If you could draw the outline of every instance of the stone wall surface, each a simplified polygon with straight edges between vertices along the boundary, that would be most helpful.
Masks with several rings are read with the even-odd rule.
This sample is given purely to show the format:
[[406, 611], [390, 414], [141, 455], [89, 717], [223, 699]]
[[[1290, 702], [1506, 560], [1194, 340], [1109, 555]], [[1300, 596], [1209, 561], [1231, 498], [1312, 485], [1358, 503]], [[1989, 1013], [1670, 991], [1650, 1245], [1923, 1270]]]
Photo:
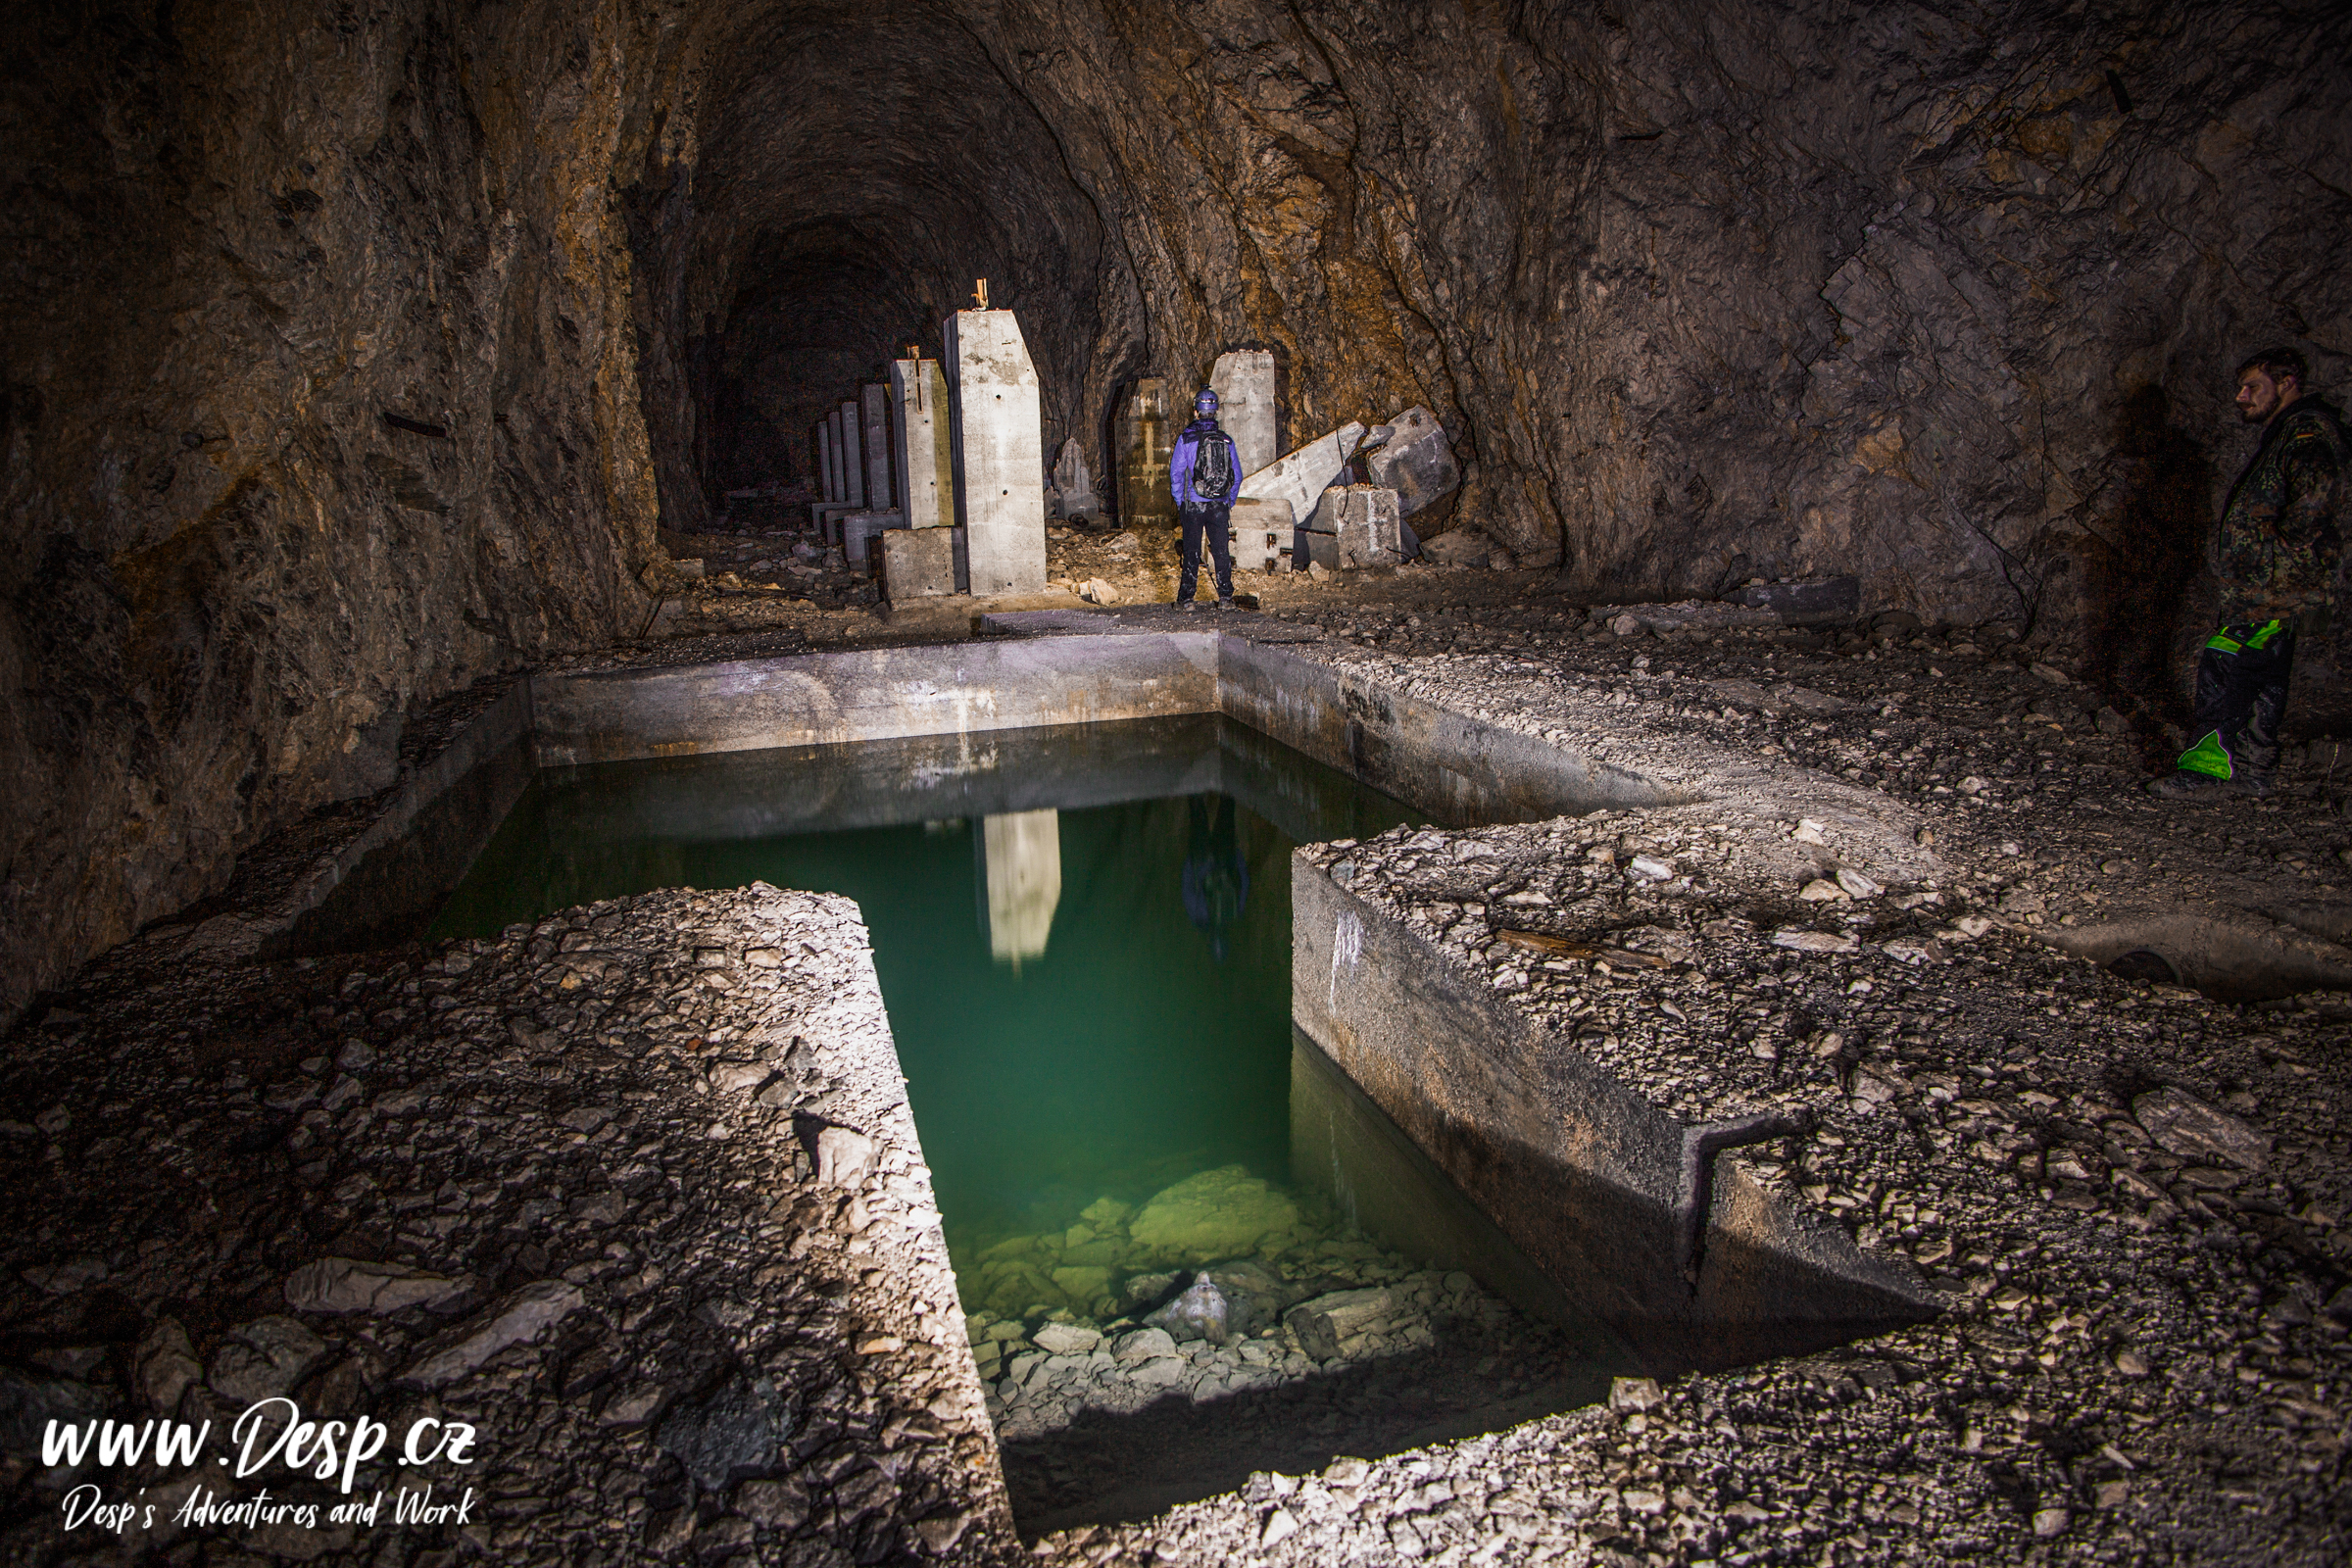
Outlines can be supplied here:
[[0, 418], [6, 454], [0, 542], [0, 1016], [85, 956], [220, 886], [239, 850], [307, 808], [390, 784], [406, 707], [556, 649], [608, 641], [651, 606], [630, 578], [653, 555], [654, 498], [638, 417], [625, 249], [600, 196], [643, 71], [617, 21], [526, 6], [460, 25], [454, 7], [383, 5], [358, 17], [259, 2], [203, 9], [23, 7], [0, 20], [0, 49], [41, 67], [10, 75], [3, 183], [10, 238], [0, 265]]
[[2266, 340], [2302, 343], [2327, 385], [2344, 369], [2348, 21], [2329, 6], [1959, 4], [1483, 8], [1438, 3], [845, 4], [396, 0], [334, 12], [251, 0], [200, 9], [17, 7], [0, 29], [22, 72], [6, 85], [9, 245], [0, 279], [9, 608], [0, 616], [0, 970], [9, 1010], [74, 960], [220, 885], [239, 849], [307, 808], [383, 784], [408, 706], [558, 648], [611, 641], [647, 625], [655, 523], [699, 528], [726, 486], [796, 471], [810, 419], [990, 282], [990, 305], [1017, 312], [1041, 374], [1046, 452], [1074, 436], [1103, 473], [1110, 412], [1138, 376], [1197, 383], [1221, 351], [1261, 346], [1276, 358], [1285, 448], [1421, 404], [1451, 433], [1465, 475], [1452, 516], [1597, 595], [1677, 597], [1755, 576], [1853, 571], [1867, 602], [1961, 620], [2007, 616], [2089, 645], [2101, 667], [2152, 681], [2220, 487], [2246, 452], [2228, 404], [2231, 366]]

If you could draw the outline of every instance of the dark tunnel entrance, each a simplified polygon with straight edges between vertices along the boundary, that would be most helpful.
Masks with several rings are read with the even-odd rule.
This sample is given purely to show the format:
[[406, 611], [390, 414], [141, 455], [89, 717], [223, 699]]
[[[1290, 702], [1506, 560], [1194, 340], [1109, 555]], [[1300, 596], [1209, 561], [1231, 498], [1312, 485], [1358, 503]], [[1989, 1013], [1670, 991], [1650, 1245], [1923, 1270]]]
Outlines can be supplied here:
[[713, 78], [708, 131], [697, 146], [656, 152], [629, 204], [644, 409], [666, 526], [692, 531], [722, 510], [728, 490], [810, 478], [812, 425], [914, 344], [937, 356], [943, 317], [970, 303], [975, 279], [987, 278], [990, 305], [1016, 311], [1042, 382], [1046, 455], [1075, 435], [1100, 472], [1108, 378], [1096, 368], [1140, 357], [1141, 312], [1102, 306], [1137, 296], [1094, 200], [1065, 161], [1062, 147], [1010, 73], [941, 9], [778, 8], [745, 24]]

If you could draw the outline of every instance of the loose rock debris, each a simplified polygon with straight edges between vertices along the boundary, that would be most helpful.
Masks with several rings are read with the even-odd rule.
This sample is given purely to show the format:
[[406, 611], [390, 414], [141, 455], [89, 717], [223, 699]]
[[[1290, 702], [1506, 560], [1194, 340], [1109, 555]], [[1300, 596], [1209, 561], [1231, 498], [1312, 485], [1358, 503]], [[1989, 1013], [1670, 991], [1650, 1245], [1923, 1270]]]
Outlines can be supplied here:
[[[100, 1560], [152, 1549], [220, 1561], [323, 1550], [361, 1560], [625, 1561], [748, 1552], [767, 1561], [916, 1560], [1012, 1549], [1003, 1485], [861, 926], [848, 900], [755, 887], [733, 893], [668, 893], [588, 906], [487, 942], [191, 973], [141, 974], [137, 946], [16, 1041], [5, 1101], [43, 1108], [34, 1123], [3, 1123], [7, 1334], [22, 1371], [0, 1372], [8, 1561]], [[250, 1402], [290, 1396], [311, 1419], [374, 1418], [398, 1437], [423, 1417], [471, 1427], [475, 1458], [415, 1472], [448, 1501], [473, 1494], [463, 1522], [251, 1533], [172, 1524], [197, 1488], [332, 1505], [342, 1494], [273, 1467], [239, 1483], [200, 1466], [42, 1467], [43, 1423], [100, 1416], [212, 1422], [214, 1454]], [[156, 1523], [88, 1557], [91, 1532], [60, 1531], [61, 1494], [80, 1482], [157, 1505]], [[399, 1487], [388, 1456], [367, 1485]]]
[[[2343, 904], [2342, 786], [2316, 753], [2293, 759], [2282, 798], [2201, 808], [2148, 803], [2133, 788], [2165, 748], [2042, 657], [2024, 660], [1989, 633], [1717, 631], [1620, 636], [1579, 609], [1535, 601], [1432, 614], [1303, 583], [1269, 592], [1293, 652], [1707, 797], [1680, 808], [1316, 848], [1308, 858], [1690, 1125], [1801, 1106], [1814, 1133], [1728, 1155], [1773, 1193], [1920, 1272], [1945, 1315], [1835, 1352], [1658, 1385], [1629, 1378], [1586, 1407], [1473, 1438], [1250, 1475], [1231, 1493], [1119, 1524], [1060, 1529], [1051, 1514], [1124, 1420], [1100, 1367], [1172, 1366], [1187, 1409], [1235, 1412], [1295, 1388], [1342, 1390], [1333, 1375], [1250, 1387], [1289, 1358], [1136, 1327], [1085, 1346], [1086, 1325], [960, 1315], [891, 1068], [848, 907], [792, 894], [665, 895], [576, 911], [497, 943], [253, 967], [123, 948], [16, 1034], [8, 1126], [8, 1409], [46, 1417], [224, 1409], [232, 1396], [282, 1386], [310, 1409], [434, 1410], [480, 1426], [487, 1514], [409, 1542], [505, 1559], [989, 1560], [1016, 1553], [965, 1336], [999, 1332], [993, 1405], [1010, 1447], [1047, 1443], [1034, 1560], [1061, 1562], [2334, 1562], [2345, 1550], [2346, 1137], [2341, 996], [2232, 1004], [2064, 957], [2037, 938], [2146, 909], [2319, 919]], [[1407, 1292], [1385, 1324], [1436, 1323], [1477, 1296], [1373, 1257], [1361, 1288]], [[10, 1556], [51, 1554], [56, 1489], [16, 1463]], [[871, 1168], [836, 1137], [828, 1187], [816, 1171], [826, 1126], [874, 1141]], [[1348, 1348], [1347, 1301], [1309, 1331]]]

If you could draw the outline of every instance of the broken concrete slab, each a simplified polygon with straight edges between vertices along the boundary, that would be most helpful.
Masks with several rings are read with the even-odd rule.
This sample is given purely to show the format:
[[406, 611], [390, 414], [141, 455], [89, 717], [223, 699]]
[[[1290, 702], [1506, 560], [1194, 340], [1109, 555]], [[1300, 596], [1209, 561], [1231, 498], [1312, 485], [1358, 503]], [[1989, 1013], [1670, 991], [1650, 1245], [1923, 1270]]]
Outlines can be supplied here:
[[1340, 481], [1340, 476], [1366, 433], [1363, 424], [1351, 422], [1321, 436], [1248, 476], [1243, 481], [1239, 494], [1245, 499], [1283, 499], [1289, 501], [1297, 517], [1310, 516], [1325, 489]]
[[839, 407], [840, 465], [843, 488], [841, 499], [862, 509], [866, 504], [865, 472], [862, 458], [861, 419], [858, 402], [845, 399]]
[[1238, 350], [1218, 356], [1207, 383], [1219, 398], [1218, 423], [1233, 439], [1243, 474], [1255, 473], [1274, 462], [1279, 452], [1275, 359], [1266, 350]]
[[1773, 612], [1784, 623], [1800, 624], [1851, 617], [1859, 611], [1859, 582], [1852, 576], [1831, 577], [1749, 584], [1724, 595], [1725, 604]]
[[1366, 457], [1363, 466], [1371, 482], [1397, 493], [1400, 516], [1410, 516], [1451, 493], [1460, 486], [1460, 468], [1443, 427], [1432, 411], [1416, 405], [1392, 419], [1389, 440]]

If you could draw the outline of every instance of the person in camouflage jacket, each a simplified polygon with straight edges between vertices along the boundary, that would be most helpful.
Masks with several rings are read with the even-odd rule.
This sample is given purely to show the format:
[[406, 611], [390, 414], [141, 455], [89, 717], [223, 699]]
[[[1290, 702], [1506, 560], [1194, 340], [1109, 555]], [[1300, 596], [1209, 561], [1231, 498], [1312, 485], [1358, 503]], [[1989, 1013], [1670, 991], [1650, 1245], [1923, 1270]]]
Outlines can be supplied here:
[[2216, 543], [2214, 565], [2223, 587], [2220, 627], [2201, 652], [2196, 676], [2190, 747], [2153, 792], [2170, 798], [2269, 793], [2277, 763], [2279, 733], [2297, 636], [2326, 633], [2339, 588], [2344, 473], [2351, 452], [2342, 416], [2333, 407], [2303, 391], [2309, 368], [2294, 349], [2273, 349], [2252, 357], [2239, 368], [2237, 401], [2242, 419], [2265, 426], [2258, 452], [2230, 493]]

